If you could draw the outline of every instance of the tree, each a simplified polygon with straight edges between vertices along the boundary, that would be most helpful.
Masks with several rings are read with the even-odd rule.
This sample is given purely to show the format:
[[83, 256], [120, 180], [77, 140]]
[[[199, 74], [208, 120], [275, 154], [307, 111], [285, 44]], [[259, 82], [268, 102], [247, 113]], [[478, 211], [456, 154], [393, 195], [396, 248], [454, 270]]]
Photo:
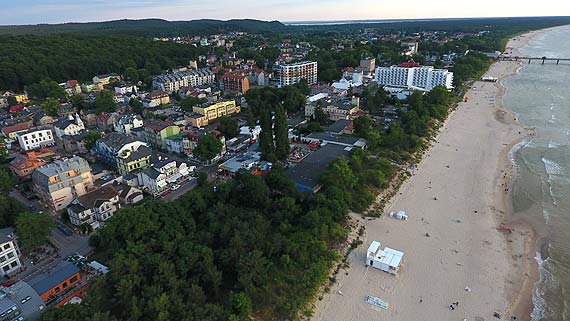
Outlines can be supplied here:
[[368, 116], [365, 115], [357, 118], [353, 120], [354, 126], [354, 133], [356, 136], [363, 137], [367, 137], [369, 132], [371, 131], [371, 128], [373, 124], [373, 120]]
[[19, 214], [16, 220], [16, 232], [21, 243], [23, 249], [28, 250], [28, 251], [46, 243], [52, 230], [55, 226], [54, 222], [48, 214], [44, 213], [35, 213], [26, 212]]
[[206, 134], [199, 140], [196, 146], [192, 152], [194, 156], [198, 159], [203, 162], [209, 162], [214, 158], [221, 153], [223, 147], [223, 143], [217, 138], [211, 134]]
[[13, 96], [8, 96], [7, 99], [8, 106], [13, 106], [18, 104], [18, 103], [17, 99]]
[[116, 103], [112, 92], [105, 90], [100, 92], [99, 96], [97, 97], [93, 103], [93, 107], [94, 107], [97, 113], [106, 112], [112, 112], [116, 111]]
[[0, 164], [2, 164], [6, 162], [6, 156], [8, 156], [9, 152], [6, 145], [5, 139], [0, 137]]
[[188, 112], [192, 112], [194, 106], [198, 106], [206, 102], [207, 102], [207, 100], [203, 98], [199, 98], [190, 96], [180, 101], [180, 106], [182, 110]]
[[239, 133], [239, 127], [238, 122], [234, 119], [228, 116], [223, 116], [219, 118], [219, 124], [217, 128], [224, 136], [226, 139], [230, 139], [236, 137]]
[[53, 117], [57, 117], [60, 109], [60, 104], [58, 100], [54, 98], [50, 97], [47, 97], [41, 105], [42, 109], [46, 112], [46, 114]]
[[269, 110], [267, 110], [261, 114], [260, 118], [260, 122], [261, 132], [259, 136], [259, 147], [261, 154], [262, 159], [272, 162], [275, 160], [275, 148], [274, 146], [272, 129], [271, 114]]
[[9, 194], [9, 193], [14, 187], [15, 181], [14, 179], [6, 170], [0, 169], [0, 194]]
[[279, 104], [276, 109], [275, 113], [273, 130], [274, 134], [275, 144], [275, 156], [281, 160], [285, 160], [288, 156], [290, 152], [290, 144], [288, 134], [288, 129], [286, 119], [285, 110], [282, 105]]
[[28, 89], [29, 94], [33, 97], [37, 98], [42, 99], [49, 97], [57, 99], [62, 99], [68, 96], [65, 91], [57, 82], [53, 81], [42, 80], [38, 83], [30, 85]]
[[84, 146], [87, 150], [91, 150], [95, 145], [97, 141], [98, 140], [102, 137], [101, 136], [100, 132], [96, 131], [90, 131], [86, 133], [85, 133], [83, 141], [84, 142]]
[[71, 102], [73, 106], [74, 107], [78, 110], [84, 110], [88, 108], [88, 105], [84, 98], [81, 94], [74, 94], [71, 98]]
[[329, 115], [325, 113], [322, 109], [322, 107], [317, 105], [314, 112], [314, 117], [315, 121], [322, 125], [329, 123]]
[[134, 112], [140, 115], [143, 115], [144, 109], [144, 107], [140, 100], [136, 99], [130, 99], [129, 102], [129, 106], [131, 106], [133, 112]]
[[127, 67], [124, 73], [124, 77], [128, 80], [134, 83], [138, 82], [139, 80], [139, 74], [136, 68], [132, 67]]

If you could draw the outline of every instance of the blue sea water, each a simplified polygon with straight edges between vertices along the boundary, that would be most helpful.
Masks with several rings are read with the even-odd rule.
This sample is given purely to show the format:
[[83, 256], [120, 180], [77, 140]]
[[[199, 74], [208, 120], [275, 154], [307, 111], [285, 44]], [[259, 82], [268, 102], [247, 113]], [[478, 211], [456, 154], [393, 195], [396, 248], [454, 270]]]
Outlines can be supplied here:
[[[570, 64], [533, 63], [524, 65], [518, 74], [504, 81], [507, 92], [504, 98], [505, 107], [517, 114], [520, 122], [526, 127], [534, 127], [537, 133], [528, 143], [514, 153], [514, 160], [517, 166], [517, 174], [513, 194], [513, 218], [522, 218], [541, 226], [535, 226], [540, 232], [536, 260], [539, 267], [540, 278], [535, 287], [533, 294], [534, 309], [531, 316], [533, 321], [559, 321], [570, 320]], [[520, 52], [525, 55], [570, 58], [570, 26], [548, 31], [534, 38]]]

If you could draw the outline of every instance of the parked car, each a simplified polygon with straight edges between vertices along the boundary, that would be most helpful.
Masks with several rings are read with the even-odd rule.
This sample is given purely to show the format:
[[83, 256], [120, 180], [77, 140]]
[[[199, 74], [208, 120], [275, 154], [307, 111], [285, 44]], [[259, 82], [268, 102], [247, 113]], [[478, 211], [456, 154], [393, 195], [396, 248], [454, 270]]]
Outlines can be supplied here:
[[69, 236], [73, 235], [73, 231], [69, 228], [62, 224], [57, 224], [57, 228], [67, 236]]
[[173, 191], [174, 191], [180, 188], [181, 186], [178, 184], [172, 186], [169, 188]]

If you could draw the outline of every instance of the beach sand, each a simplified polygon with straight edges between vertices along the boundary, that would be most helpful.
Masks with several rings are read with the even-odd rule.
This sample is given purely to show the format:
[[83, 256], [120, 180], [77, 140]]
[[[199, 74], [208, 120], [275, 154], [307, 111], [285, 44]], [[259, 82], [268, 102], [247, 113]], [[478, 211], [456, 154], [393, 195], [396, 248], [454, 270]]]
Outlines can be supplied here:
[[[516, 116], [500, 108], [501, 100], [504, 90], [500, 82], [494, 83], [477, 81], [466, 95], [469, 101], [460, 103], [444, 124], [434, 144], [427, 152], [413, 176], [404, 183], [397, 194], [386, 206], [386, 211], [406, 210], [410, 220], [400, 221], [386, 216], [373, 220], [364, 219], [353, 213], [351, 217], [366, 227], [363, 243], [349, 255], [350, 268], [339, 270], [337, 281], [315, 306], [314, 314], [311, 320], [337, 321], [400, 320], [405, 321], [482, 320], [498, 320], [493, 316], [496, 311], [507, 321], [514, 314], [518, 320], [528, 320], [532, 308], [531, 295], [536, 276], [534, 230], [525, 222], [509, 222], [511, 181], [516, 173], [510, 157], [511, 148], [532, 135], [532, 130], [523, 128], [516, 122]], [[383, 245], [403, 251], [405, 261], [397, 276], [365, 266], [366, 249], [374, 239]], [[516, 73], [521, 64], [516, 62], [496, 62], [485, 75], [502, 79]], [[507, 46], [515, 53], [531, 39], [544, 31], [536, 31], [512, 39]], [[376, 309], [364, 302], [367, 295], [375, 296], [389, 303], [387, 310]], [[501, 223], [512, 223], [513, 234], [497, 230]], [[460, 302], [453, 312], [448, 308], [452, 302]]]

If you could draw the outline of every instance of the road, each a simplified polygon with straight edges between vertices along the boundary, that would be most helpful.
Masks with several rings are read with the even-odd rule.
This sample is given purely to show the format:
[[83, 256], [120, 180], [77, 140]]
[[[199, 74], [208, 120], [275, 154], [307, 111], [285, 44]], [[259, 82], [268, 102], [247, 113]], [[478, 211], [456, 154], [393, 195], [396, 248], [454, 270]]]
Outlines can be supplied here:
[[170, 202], [175, 200], [186, 193], [193, 189], [197, 185], [197, 181], [195, 178], [191, 178], [188, 180], [186, 180], [178, 184], [182, 186], [176, 190], [172, 191], [166, 195], [161, 198], [166, 202]]

